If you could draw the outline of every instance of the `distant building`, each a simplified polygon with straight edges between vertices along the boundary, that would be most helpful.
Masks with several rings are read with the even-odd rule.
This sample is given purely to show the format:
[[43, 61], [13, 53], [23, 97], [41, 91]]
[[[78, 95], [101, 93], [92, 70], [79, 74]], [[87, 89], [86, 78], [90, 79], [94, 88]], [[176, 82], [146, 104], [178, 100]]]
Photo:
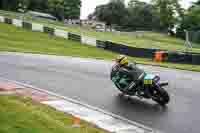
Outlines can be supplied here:
[[81, 20], [77, 19], [65, 19], [64, 23], [65, 21], [65, 24], [72, 25], [80, 25], [81, 24]]
[[85, 26], [90, 27], [97, 30], [98, 31], [105, 31], [106, 27], [106, 24], [103, 22], [98, 21], [94, 20], [82, 20], [82, 26]]

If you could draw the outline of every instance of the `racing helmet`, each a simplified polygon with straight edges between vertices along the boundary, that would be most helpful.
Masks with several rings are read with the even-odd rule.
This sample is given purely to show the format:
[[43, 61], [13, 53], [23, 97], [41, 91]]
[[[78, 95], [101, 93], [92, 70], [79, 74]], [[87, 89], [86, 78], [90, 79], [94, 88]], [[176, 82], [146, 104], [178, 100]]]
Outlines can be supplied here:
[[115, 61], [121, 65], [129, 64], [128, 63], [128, 58], [124, 55], [120, 55], [116, 57]]

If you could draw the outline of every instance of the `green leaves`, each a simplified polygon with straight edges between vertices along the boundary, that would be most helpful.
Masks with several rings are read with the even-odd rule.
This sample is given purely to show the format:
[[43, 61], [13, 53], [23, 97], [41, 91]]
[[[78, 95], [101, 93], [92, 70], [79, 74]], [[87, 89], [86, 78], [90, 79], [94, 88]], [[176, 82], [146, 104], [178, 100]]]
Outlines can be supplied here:
[[183, 11], [180, 4], [179, 3], [180, 0], [152, 0], [152, 2], [154, 6], [156, 9], [157, 14], [161, 21], [161, 26], [162, 26], [164, 30], [172, 29], [176, 23], [177, 19], [177, 17], [182, 16], [183, 13], [181, 12]]
[[80, 13], [81, 1], [79, 0], [9, 0], [9, 3], [8, 0], [0, 0], [0, 8], [1, 8], [5, 10], [19, 11], [19, 7], [21, 12], [22, 11], [26, 10], [23, 8], [26, 7], [26, 9], [31, 10], [42, 12], [50, 13], [60, 19], [60, 20], [66, 18], [75, 19], [79, 19], [80, 15]]
[[113, 0], [111, 1], [106, 5], [101, 5], [97, 7], [95, 12], [94, 15], [101, 21], [103, 21], [107, 23], [107, 25], [116, 24], [120, 25], [120, 24], [124, 23], [123, 22], [119, 20], [123, 20], [124, 16], [124, 15], [126, 12], [125, 4], [124, 4], [122, 0]]
[[80, 13], [81, 1], [79, 0], [48, 0], [49, 9], [51, 13], [58, 17], [58, 18], [63, 20], [63, 19], [67, 18], [68, 19], [78, 19], [80, 17]]
[[125, 7], [125, 5], [123, 2], [123, 0], [111, 0], [111, 2], [105, 5], [101, 5], [97, 7], [94, 14], [90, 16], [91, 19], [94, 15], [99, 20], [107, 23], [107, 25], [115, 24], [118, 26], [118, 30], [128, 30], [126, 31], [132, 30], [130, 31], [137, 30], [151, 30], [160, 29], [160, 21], [155, 9], [152, 5], [138, 0], [132, 0], [128, 3], [128, 7]]
[[125, 22], [128, 22], [129, 27], [131, 27], [137, 30], [138, 29], [147, 29], [145, 30], [159, 29], [159, 18], [156, 16], [155, 9], [153, 6], [147, 3], [136, 0], [131, 0], [128, 4], [128, 10], [129, 16]]
[[200, 29], [200, 1], [198, 1], [192, 5], [184, 15], [184, 19], [181, 22], [178, 28], [177, 36], [183, 38], [185, 38], [185, 35], [184, 30], [186, 30], [190, 31], [190, 41], [196, 42], [200, 42], [200, 32], [198, 32]]

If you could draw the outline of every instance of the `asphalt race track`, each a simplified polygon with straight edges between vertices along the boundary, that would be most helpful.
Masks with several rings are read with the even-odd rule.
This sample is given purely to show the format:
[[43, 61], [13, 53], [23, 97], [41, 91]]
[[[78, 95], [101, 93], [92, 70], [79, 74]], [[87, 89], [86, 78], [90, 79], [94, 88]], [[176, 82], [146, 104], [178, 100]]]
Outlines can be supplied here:
[[169, 80], [170, 85], [167, 89], [171, 97], [171, 101], [167, 108], [162, 108], [152, 101], [147, 101], [134, 98], [130, 100], [124, 99], [117, 97], [118, 91], [109, 79], [109, 74], [112, 63], [107, 61], [98, 61], [91, 59], [86, 59], [63, 57], [40, 55], [5, 53], [0, 53], [0, 77], [2, 77], [33, 85], [59, 94], [60, 95], [82, 101], [90, 105], [95, 106], [118, 115], [159, 130], [166, 133], [200, 133], [200, 103], [200, 73], [180, 70], [179, 70], [148, 66], [139, 66], [150, 72], [159, 74], [163, 80]]

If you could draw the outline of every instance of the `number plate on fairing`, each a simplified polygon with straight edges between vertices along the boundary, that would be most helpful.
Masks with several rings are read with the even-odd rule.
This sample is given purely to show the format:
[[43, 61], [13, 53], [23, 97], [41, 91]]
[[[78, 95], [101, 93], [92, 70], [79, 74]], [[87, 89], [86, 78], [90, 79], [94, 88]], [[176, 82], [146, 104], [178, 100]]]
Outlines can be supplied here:
[[153, 84], [153, 80], [155, 77], [155, 75], [147, 74], [144, 79], [144, 85], [152, 85]]
[[144, 85], [152, 85], [153, 84], [153, 80], [145, 79], [144, 81]]

